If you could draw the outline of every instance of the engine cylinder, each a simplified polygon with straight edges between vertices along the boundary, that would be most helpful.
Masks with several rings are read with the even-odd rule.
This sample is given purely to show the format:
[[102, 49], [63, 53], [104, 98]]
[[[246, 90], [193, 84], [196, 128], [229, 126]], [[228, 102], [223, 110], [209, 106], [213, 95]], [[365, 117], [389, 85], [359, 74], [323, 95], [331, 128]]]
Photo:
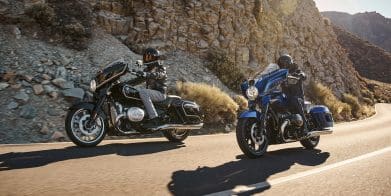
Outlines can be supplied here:
[[137, 122], [142, 121], [145, 115], [144, 109], [143, 111], [141, 108], [135, 107], [132, 107], [127, 110], [127, 116], [130, 121]]
[[299, 127], [303, 126], [304, 122], [303, 123], [303, 119], [300, 114], [292, 114], [289, 119], [292, 125]]

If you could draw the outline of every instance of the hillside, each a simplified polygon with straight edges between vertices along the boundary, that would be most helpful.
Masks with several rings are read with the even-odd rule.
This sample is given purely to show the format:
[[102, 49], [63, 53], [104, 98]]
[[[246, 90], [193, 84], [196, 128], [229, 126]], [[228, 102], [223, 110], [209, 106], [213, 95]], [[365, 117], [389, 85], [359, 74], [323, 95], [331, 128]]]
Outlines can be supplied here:
[[[69, 97], [82, 97], [88, 93], [88, 83], [99, 68], [111, 61], [122, 58], [131, 63], [140, 58], [140, 53], [147, 47], [156, 47], [164, 53], [169, 76], [169, 87], [173, 89], [177, 80], [206, 83], [218, 87], [232, 96], [237, 89], [237, 83], [230, 84], [227, 88], [225, 78], [231, 74], [236, 77], [238, 73], [232, 70], [243, 72], [243, 77], [250, 76], [276, 60], [280, 54], [289, 53], [308, 75], [307, 86], [311, 80], [331, 88], [330, 95], [341, 99], [345, 93], [359, 97], [361, 102], [364, 95], [370, 98], [369, 102], [385, 99], [374, 99], [366, 80], [360, 77], [344, 48], [340, 45], [330, 23], [321, 16], [312, 0], [205, 1], [181, 1], [169, 0], [165, 1], [97, 0], [68, 1], [56, 0], [2, 0], [0, 4], [0, 111], [0, 143], [19, 142], [41, 142], [67, 139], [64, 136], [63, 120], [68, 107], [74, 100]], [[233, 68], [217, 72], [210, 68], [211, 64], [221, 64], [223, 68], [228, 65]]]
[[334, 30], [338, 38], [339, 43], [348, 51], [349, 57], [357, 71], [363, 76], [370, 79], [379, 81], [387, 83], [391, 83], [391, 54], [380, 48], [372, 44], [367, 41], [364, 41], [357, 36], [337, 26], [334, 26]]
[[359, 13], [352, 15], [347, 13], [339, 12], [322, 12], [322, 15], [330, 19], [332, 23], [343, 28], [344, 29], [349, 31], [358, 36], [362, 39], [367, 40], [376, 45], [382, 47], [385, 51], [391, 52], [391, 19], [385, 17], [380, 14], [375, 12], [371, 12]]

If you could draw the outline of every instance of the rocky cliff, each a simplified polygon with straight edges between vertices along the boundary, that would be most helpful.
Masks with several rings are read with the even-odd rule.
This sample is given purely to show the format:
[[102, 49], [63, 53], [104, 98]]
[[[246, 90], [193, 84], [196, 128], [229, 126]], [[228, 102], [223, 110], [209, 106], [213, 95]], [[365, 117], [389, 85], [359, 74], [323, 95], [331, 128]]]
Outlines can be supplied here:
[[339, 12], [322, 12], [321, 14], [330, 19], [332, 23], [358, 36], [362, 39], [367, 40], [376, 45], [381, 47], [387, 51], [391, 53], [391, 19], [385, 17], [378, 13], [374, 12], [370, 12], [360, 13], [352, 15], [347, 13]]
[[323, 20], [312, 0], [251, 0], [247, 1], [233, 0], [223, 0], [177, 1], [173, 0], [161, 1], [142, 0], [136, 1], [98, 1], [90, 0], [97, 10], [97, 22], [108, 31], [124, 40], [127, 45], [137, 53], [147, 46], [154, 46], [166, 51], [177, 49], [184, 50], [202, 57], [207, 55], [211, 48], [219, 48], [225, 50], [234, 60], [236, 64], [244, 68], [250, 68], [254, 70], [260, 69], [269, 63], [274, 62], [281, 53], [290, 53], [299, 65], [309, 74], [311, 79], [318, 80], [329, 86], [339, 95], [343, 92], [351, 92], [359, 88], [355, 70], [353, 69], [352, 64], [338, 42], [331, 26]]

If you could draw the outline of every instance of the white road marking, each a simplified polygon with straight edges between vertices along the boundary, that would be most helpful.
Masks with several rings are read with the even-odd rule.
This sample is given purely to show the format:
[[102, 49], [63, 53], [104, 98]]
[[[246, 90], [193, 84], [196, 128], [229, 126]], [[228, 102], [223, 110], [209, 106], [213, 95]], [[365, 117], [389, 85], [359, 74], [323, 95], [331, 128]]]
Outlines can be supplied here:
[[288, 176], [270, 180], [271, 181], [266, 181], [246, 186], [244, 185], [237, 186], [233, 189], [210, 194], [207, 195], [209, 196], [217, 196], [236, 195], [242, 193], [243, 193], [257, 189], [261, 189], [267, 187], [279, 184], [297, 179], [315, 174], [336, 168], [342, 166], [358, 161], [383, 154], [391, 151], [391, 146], [385, 148], [353, 158], [339, 162], [324, 166], [324, 167], [317, 168], [310, 170], [302, 172]]

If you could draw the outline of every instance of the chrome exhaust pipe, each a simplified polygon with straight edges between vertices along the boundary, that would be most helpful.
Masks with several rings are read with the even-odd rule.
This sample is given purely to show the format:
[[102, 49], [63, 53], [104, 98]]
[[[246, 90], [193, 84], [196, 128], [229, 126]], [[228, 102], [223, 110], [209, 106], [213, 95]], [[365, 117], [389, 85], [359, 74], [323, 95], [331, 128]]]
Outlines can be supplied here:
[[158, 127], [151, 129], [155, 131], [160, 130], [166, 130], [170, 129], [185, 130], [200, 129], [202, 128], [204, 123], [201, 123], [197, 124], [188, 125], [178, 124], [168, 124], [162, 125]]
[[325, 128], [324, 130], [320, 131], [313, 131], [309, 132], [307, 138], [316, 137], [321, 135], [332, 134], [333, 132], [334, 131], [330, 128]]

